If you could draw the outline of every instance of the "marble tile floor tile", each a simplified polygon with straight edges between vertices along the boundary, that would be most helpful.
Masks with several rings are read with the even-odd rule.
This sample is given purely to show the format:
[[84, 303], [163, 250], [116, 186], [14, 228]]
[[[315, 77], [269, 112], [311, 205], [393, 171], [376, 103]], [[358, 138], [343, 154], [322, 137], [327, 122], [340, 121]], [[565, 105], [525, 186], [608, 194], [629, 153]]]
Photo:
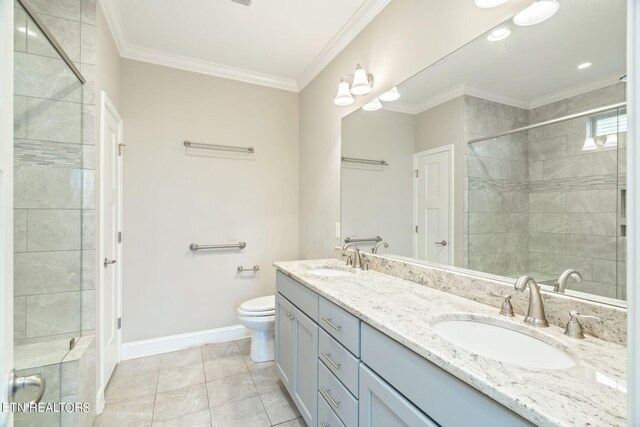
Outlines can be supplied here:
[[250, 341], [245, 339], [239, 341], [211, 344], [179, 351], [125, 361], [118, 364], [105, 391], [106, 401], [104, 411], [95, 419], [94, 427], [119, 427], [123, 426], [142, 427], [217, 427], [251, 427], [305, 427], [306, 425], [278, 377], [274, 362], [255, 363], [249, 357]]

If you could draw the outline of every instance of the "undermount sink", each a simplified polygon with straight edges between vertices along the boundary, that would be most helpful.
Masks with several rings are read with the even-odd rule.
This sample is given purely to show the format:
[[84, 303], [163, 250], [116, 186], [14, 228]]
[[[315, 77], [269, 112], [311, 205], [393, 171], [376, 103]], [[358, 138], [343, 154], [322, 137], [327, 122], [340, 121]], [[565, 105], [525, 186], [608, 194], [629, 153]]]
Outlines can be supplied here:
[[572, 368], [575, 364], [574, 359], [563, 351], [541, 340], [521, 332], [501, 326], [468, 319], [462, 320], [442, 320], [433, 325], [434, 331], [441, 337], [455, 345], [478, 355], [498, 361], [533, 369], [549, 369], [556, 370]]
[[354, 276], [354, 273], [340, 269], [334, 268], [320, 268], [316, 269], [309, 270], [305, 273], [321, 277], [350, 277]]

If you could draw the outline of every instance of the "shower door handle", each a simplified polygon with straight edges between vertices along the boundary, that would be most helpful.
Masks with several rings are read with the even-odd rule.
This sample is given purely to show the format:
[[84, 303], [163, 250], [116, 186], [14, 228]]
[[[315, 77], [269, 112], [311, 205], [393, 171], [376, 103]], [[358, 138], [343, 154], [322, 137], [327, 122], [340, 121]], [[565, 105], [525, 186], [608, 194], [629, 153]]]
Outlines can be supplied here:
[[46, 380], [39, 374], [23, 377], [17, 377], [14, 368], [9, 375], [9, 400], [13, 401], [15, 395], [18, 391], [26, 388], [27, 387], [38, 387], [39, 391], [37, 396], [29, 403], [34, 404], [38, 404], [43, 398], [46, 388]]
[[104, 265], [105, 269], [108, 265], [114, 264], [118, 261], [114, 260], [116, 259], [110, 260], [107, 258], [105, 258], [104, 261]]

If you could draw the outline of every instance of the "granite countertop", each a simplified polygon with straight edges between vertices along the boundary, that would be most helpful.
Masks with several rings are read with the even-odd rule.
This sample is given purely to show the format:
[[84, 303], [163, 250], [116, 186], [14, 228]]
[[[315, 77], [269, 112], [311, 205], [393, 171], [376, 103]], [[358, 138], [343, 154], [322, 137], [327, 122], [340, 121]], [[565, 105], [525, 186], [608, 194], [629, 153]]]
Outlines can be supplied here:
[[[533, 423], [542, 426], [627, 426], [626, 347], [588, 336], [585, 340], [576, 340], [565, 336], [562, 329], [556, 326], [545, 328], [532, 328], [522, 322], [523, 317], [506, 318], [498, 315], [496, 308], [412, 282], [374, 271], [356, 271], [335, 259], [305, 261], [275, 262], [275, 267], [426, 359]], [[487, 323], [512, 322], [514, 330], [528, 332], [533, 336], [561, 348], [572, 356], [577, 363], [574, 367], [562, 370], [531, 369], [496, 361], [473, 354], [448, 342], [433, 331], [432, 325], [439, 320], [460, 318], [463, 313], [472, 314]], [[320, 277], [305, 273], [309, 270], [322, 267], [343, 268], [356, 273], [354, 277]]]

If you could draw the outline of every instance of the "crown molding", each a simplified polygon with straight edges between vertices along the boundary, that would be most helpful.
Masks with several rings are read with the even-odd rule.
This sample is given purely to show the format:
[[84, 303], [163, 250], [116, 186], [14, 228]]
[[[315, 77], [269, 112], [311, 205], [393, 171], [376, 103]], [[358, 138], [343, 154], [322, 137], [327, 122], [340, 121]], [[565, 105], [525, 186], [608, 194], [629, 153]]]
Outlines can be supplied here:
[[366, 0], [364, 3], [314, 59], [297, 79], [297, 84], [298, 90], [302, 90], [365, 28], [382, 10], [391, 0]]
[[466, 87], [463, 94], [484, 99], [490, 101], [508, 105], [514, 107], [525, 109], [530, 109], [530, 103], [524, 100], [496, 94], [485, 90], [473, 87], [467, 86]]
[[99, 0], [106, 17], [109, 28], [121, 57], [194, 72], [295, 92], [300, 91], [328, 65], [391, 0], [367, 0], [347, 22], [313, 61], [307, 67], [297, 80], [252, 71], [240, 68], [182, 56], [131, 44], [128, 42], [117, 4], [116, 0]]
[[413, 115], [415, 115], [417, 110], [416, 107], [410, 104], [403, 103], [399, 103], [395, 101], [391, 103], [385, 103], [381, 101], [383, 105], [382, 109], [388, 111]]
[[124, 27], [120, 18], [120, 15], [117, 4], [114, 0], [98, 0], [104, 14], [113, 39], [120, 55], [122, 55], [125, 42]]
[[168, 53], [165, 52], [129, 44], [125, 44], [121, 53], [122, 57], [188, 71], [244, 82], [264, 86], [290, 91], [297, 92], [298, 90], [295, 80], [247, 70], [235, 67], [210, 62]]
[[595, 82], [590, 83], [586, 85], [571, 89], [557, 92], [537, 98], [532, 99], [527, 108], [530, 109], [537, 108], [541, 106], [579, 95], [598, 89], [618, 83], [620, 83], [620, 78], [623, 73], [621, 73], [614, 75]]

